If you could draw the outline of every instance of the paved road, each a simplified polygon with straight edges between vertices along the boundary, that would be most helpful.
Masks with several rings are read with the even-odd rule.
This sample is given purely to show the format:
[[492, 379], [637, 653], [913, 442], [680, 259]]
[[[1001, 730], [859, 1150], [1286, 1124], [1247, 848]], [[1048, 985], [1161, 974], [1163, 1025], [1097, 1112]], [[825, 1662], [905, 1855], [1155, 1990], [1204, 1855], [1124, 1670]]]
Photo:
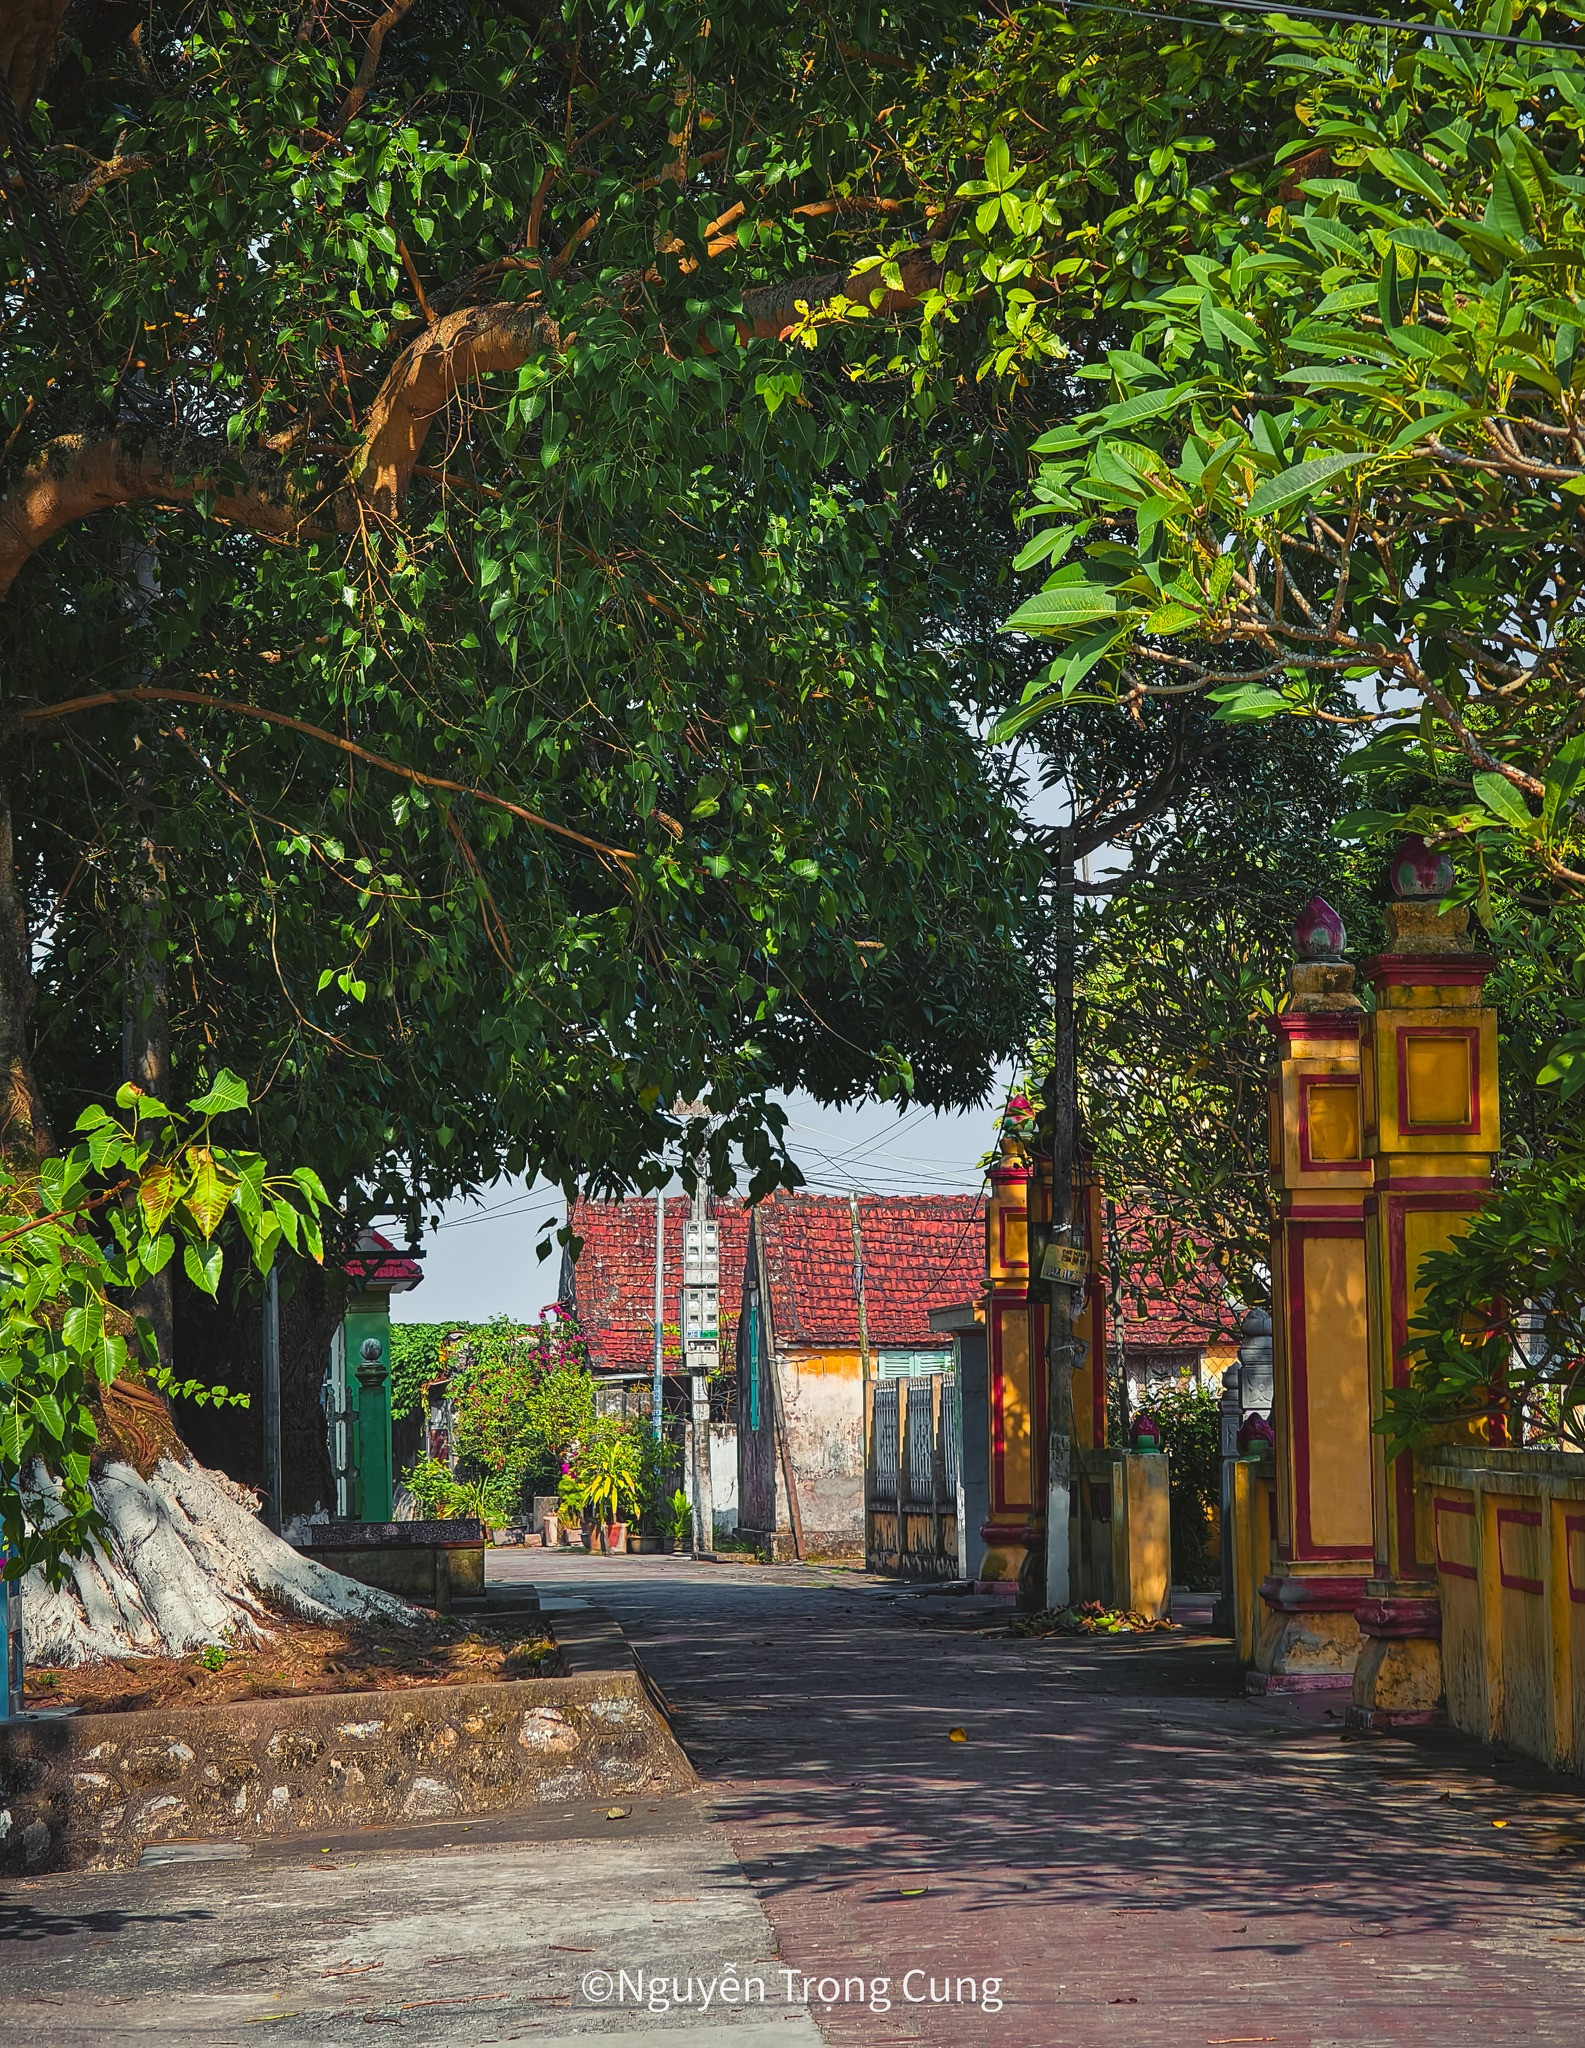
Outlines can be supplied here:
[[[959, 1602], [923, 1599], [854, 1573], [527, 1553], [497, 1559], [556, 1593], [596, 1597], [619, 1617], [673, 1705], [676, 1724], [773, 1927], [828, 2042], [1143, 2048], [1237, 2042], [1300, 2048], [1549, 2042], [1577, 2046], [1585, 2036], [1585, 1788], [1453, 1740], [1347, 1739], [1321, 1699], [1292, 1704], [1245, 1700], [1225, 1645], [1195, 1635], [1089, 1642], [1009, 1640]], [[889, 1977], [890, 2010], [870, 2010], [869, 1984]], [[998, 1983], [999, 2013], [984, 2010], [985, 1981]]]
[[[683, 1798], [637, 1802], [615, 1823], [598, 1806], [259, 1849], [251, 1860], [11, 1882], [0, 1888], [0, 2045], [91, 2048], [144, 2040], [181, 2048], [268, 2040], [298, 2048], [344, 2048], [395, 2035], [422, 2048], [524, 2041], [569, 2048], [611, 2035], [694, 2048], [851, 2048], [922, 2042], [952, 2048], [1190, 2048], [1231, 2042], [1289, 2048], [1579, 2043], [1585, 2034], [1582, 1787], [1450, 1742], [1345, 1741], [1320, 1700], [1298, 1707], [1244, 1701], [1224, 1645], [1188, 1635], [1131, 1642], [1024, 1642], [997, 1635], [966, 1606], [846, 1572], [497, 1552], [492, 1572], [534, 1578], [551, 1598], [596, 1598], [621, 1618], [665, 1693], [704, 1786]], [[702, 2013], [698, 1984], [763, 1983], [734, 2013], [728, 1988]], [[695, 1979], [692, 2001], [654, 1994], [655, 1977]], [[644, 2003], [618, 1987], [645, 1972]]]

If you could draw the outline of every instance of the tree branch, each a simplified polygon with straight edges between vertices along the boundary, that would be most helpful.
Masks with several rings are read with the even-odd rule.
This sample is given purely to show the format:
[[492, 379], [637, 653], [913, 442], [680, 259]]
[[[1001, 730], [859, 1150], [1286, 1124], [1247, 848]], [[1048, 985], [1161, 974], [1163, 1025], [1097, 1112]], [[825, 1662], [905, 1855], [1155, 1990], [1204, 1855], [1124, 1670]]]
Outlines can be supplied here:
[[[70, 524], [110, 507], [137, 502], [183, 504], [216, 487], [213, 478], [225, 458], [209, 444], [174, 435], [131, 435], [114, 433], [101, 441], [72, 433], [51, 439], [26, 465], [0, 501], [0, 596], [4, 595], [25, 562], [41, 544]], [[241, 466], [252, 488], [217, 490], [213, 509], [218, 517], [270, 537], [297, 540], [325, 530], [321, 508], [305, 506], [290, 490], [281, 464], [244, 457]]]
[[54, 704], [22, 710], [17, 716], [19, 724], [35, 726], [85, 711], [131, 702], [184, 703], [258, 721], [307, 736], [417, 786], [466, 797], [577, 844], [594, 853], [622, 863], [637, 860], [636, 853], [608, 845], [548, 819], [520, 805], [474, 786], [419, 771], [376, 753], [347, 738], [283, 712], [199, 692], [148, 686], [136, 686], [118, 690], [103, 691]]
[[[355, 532], [361, 513], [394, 520], [430, 429], [456, 394], [492, 374], [515, 372], [537, 352], [553, 352], [561, 346], [560, 328], [538, 305], [494, 304], [462, 308], [440, 317], [401, 352], [367, 410], [346, 486], [307, 499], [292, 485], [287, 467], [254, 453], [240, 458], [243, 488], [215, 481], [240, 464], [213, 444], [177, 434], [113, 434], [98, 442], [78, 433], [56, 437], [32, 458], [0, 501], [0, 598], [35, 549], [71, 523], [113, 506], [138, 502], [182, 504], [213, 490], [216, 517], [269, 537], [293, 541], [335, 530]], [[876, 267], [799, 278], [745, 293], [735, 324], [741, 340], [783, 339], [810, 310], [847, 296], [881, 318], [909, 310], [943, 275], [944, 263], [919, 249], [898, 259], [902, 288], [885, 285]]]
[[372, 25], [355, 81], [340, 110], [330, 124], [329, 134], [338, 139], [361, 110], [378, 69], [386, 37], [411, 8], [415, 0], [393, 0]]

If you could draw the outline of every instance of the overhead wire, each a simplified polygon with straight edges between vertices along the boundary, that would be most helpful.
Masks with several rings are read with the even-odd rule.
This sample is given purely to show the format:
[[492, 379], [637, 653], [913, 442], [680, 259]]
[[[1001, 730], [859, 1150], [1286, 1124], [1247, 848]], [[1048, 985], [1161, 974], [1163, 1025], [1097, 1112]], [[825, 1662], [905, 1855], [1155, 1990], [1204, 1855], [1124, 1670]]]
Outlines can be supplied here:
[[[1267, 20], [1304, 19], [1341, 25], [1365, 26], [1426, 38], [1445, 38], [1536, 49], [1559, 54], [1579, 55], [1585, 44], [1556, 42], [1535, 37], [1434, 22], [1416, 22], [1370, 14], [1298, 5], [1282, 6], [1275, 0], [1187, 0], [1187, 4], [1204, 6], [1214, 14], [1233, 12], [1258, 16]], [[1135, 16], [1201, 28], [1214, 25], [1202, 16], [1187, 16], [1146, 6], [1127, 5], [1125, 0], [1063, 0], [1067, 11], [1098, 11], [1116, 15]]]

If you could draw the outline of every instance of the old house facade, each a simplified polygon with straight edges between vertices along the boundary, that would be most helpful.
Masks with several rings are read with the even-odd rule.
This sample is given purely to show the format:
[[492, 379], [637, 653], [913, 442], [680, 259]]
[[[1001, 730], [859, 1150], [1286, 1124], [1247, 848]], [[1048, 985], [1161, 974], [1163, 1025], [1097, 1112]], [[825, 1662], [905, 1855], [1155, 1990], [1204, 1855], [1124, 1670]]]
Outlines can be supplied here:
[[742, 1534], [778, 1553], [863, 1554], [865, 1539], [865, 1382], [951, 1372], [951, 1335], [931, 1329], [930, 1312], [979, 1289], [983, 1259], [984, 1203], [978, 1195], [833, 1197], [797, 1194], [773, 1196], [752, 1211], [745, 1250], [741, 1303], [736, 1325], [739, 1526]]

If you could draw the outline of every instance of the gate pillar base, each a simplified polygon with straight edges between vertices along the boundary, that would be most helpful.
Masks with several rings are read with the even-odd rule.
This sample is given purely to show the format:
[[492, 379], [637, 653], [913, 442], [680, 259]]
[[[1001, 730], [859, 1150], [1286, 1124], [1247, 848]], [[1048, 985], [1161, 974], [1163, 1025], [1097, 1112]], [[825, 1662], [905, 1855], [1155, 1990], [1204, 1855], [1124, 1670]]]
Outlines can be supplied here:
[[1353, 1699], [1347, 1718], [1350, 1726], [1376, 1730], [1437, 1724], [1444, 1719], [1440, 1602], [1436, 1592], [1419, 1581], [1403, 1587], [1385, 1581], [1367, 1581], [1367, 1597], [1355, 1614], [1365, 1643], [1355, 1669]]

